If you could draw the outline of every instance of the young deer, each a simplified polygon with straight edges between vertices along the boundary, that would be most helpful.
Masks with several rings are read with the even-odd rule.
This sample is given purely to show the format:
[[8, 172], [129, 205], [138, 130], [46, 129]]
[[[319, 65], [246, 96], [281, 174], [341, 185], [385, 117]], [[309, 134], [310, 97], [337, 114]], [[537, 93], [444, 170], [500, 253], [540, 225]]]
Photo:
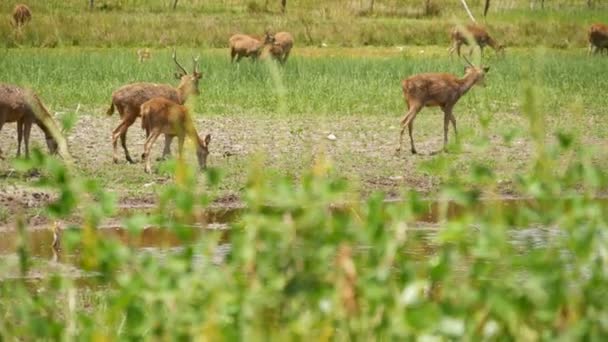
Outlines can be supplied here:
[[504, 45], [497, 43], [495, 39], [492, 38], [484, 27], [477, 25], [471, 24], [463, 28], [468, 32], [463, 32], [456, 26], [451, 32], [451, 39], [452, 45], [449, 50], [450, 56], [456, 51], [459, 57], [461, 54], [461, 45], [469, 45], [467, 37], [467, 33], [470, 34], [480, 48], [481, 53], [483, 56], [483, 50], [486, 45], [491, 47], [498, 53], [504, 52]]
[[[199, 95], [199, 81], [202, 75], [198, 69], [198, 58], [193, 59], [194, 67], [191, 75], [177, 62], [175, 50], [172, 55], [173, 60], [180, 71], [175, 73], [175, 77], [180, 80], [180, 84], [176, 88], [170, 85], [149, 83], [134, 83], [126, 85], [113, 92], [111, 105], [107, 112], [107, 115], [112, 115], [116, 106], [121, 118], [121, 122], [114, 130], [112, 134], [113, 152], [113, 159], [114, 163], [118, 163], [118, 153], [117, 146], [118, 138], [120, 138], [126, 159], [129, 163], [134, 163], [129, 154], [126, 144], [126, 135], [128, 129], [140, 115], [140, 108], [143, 103], [155, 97], [163, 97], [180, 104], [184, 103], [190, 95]], [[165, 146], [163, 156], [170, 154], [171, 137], [165, 137]]]
[[196, 146], [197, 155], [199, 166], [203, 171], [206, 167], [206, 162], [209, 152], [208, 148], [211, 136], [208, 134], [203, 138], [199, 137], [197, 131], [186, 107], [162, 97], [157, 97], [147, 101], [141, 105], [142, 123], [142, 127], [146, 133], [146, 138], [142, 158], [145, 163], [145, 173], [151, 173], [150, 156], [150, 151], [156, 140], [161, 133], [167, 136], [177, 136], [179, 145], [178, 150], [179, 156], [182, 156], [185, 137], [187, 136], [192, 139]]
[[[54, 129], [58, 132], [59, 131], [55, 122], [50, 114], [37, 95], [30, 91], [14, 85], [4, 84], [0, 84], [0, 131], [5, 123], [17, 122], [17, 126], [18, 146], [17, 157], [21, 156], [21, 144], [24, 139], [25, 145], [25, 156], [29, 158], [29, 141], [32, 124], [36, 124], [43, 132], [45, 136], [47, 146], [51, 154], [57, 153], [58, 145], [51, 134], [50, 129]], [[0, 150], [0, 159], [2, 159], [2, 153]]]
[[408, 128], [411, 146], [411, 153], [416, 154], [412, 133], [413, 133], [413, 122], [418, 112], [424, 107], [439, 106], [444, 113], [444, 135], [443, 148], [446, 152], [448, 139], [448, 126], [451, 121], [455, 135], [457, 138], [457, 132], [455, 119], [452, 111], [454, 106], [463, 95], [467, 93], [470, 88], [477, 84], [484, 85], [484, 77], [490, 68], [486, 67], [481, 68], [474, 66], [465, 58], [469, 66], [465, 68], [465, 74], [463, 78], [458, 78], [452, 74], [442, 73], [425, 73], [412, 76], [406, 79], [402, 83], [402, 88], [408, 110], [401, 122], [401, 127], [399, 145], [396, 151], [401, 151], [404, 131], [406, 127]]
[[593, 24], [590, 28], [588, 32], [589, 54], [596, 53], [604, 51], [608, 52], [608, 25], [599, 23], [597, 24]]
[[30, 9], [26, 5], [22, 4], [17, 4], [14, 8], [12, 16], [13, 18], [13, 25], [18, 28], [22, 28], [25, 24], [31, 20], [32, 16]]
[[229, 45], [231, 58], [231, 62], [239, 62], [244, 57], [251, 57], [253, 62], [258, 59], [266, 45], [272, 45], [274, 42], [274, 37], [267, 32], [266, 32], [263, 40], [244, 34], [235, 34], [229, 38]]
[[289, 55], [294, 43], [293, 36], [288, 32], [279, 32], [274, 35], [274, 42], [270, 47], [269, 51], [272, 57], [282, 64], [284, 64], [289, 56]]

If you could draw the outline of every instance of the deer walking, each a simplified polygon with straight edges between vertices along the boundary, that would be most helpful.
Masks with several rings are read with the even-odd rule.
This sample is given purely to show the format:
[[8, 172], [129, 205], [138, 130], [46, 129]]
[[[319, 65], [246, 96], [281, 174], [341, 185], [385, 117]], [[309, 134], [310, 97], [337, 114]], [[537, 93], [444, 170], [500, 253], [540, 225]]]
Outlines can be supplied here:
[[465, 70], [465, 77], [459, 78], [454, 75], [446, 73], [425, 73], [414, 75], [402, 81], [402, 88], [408, 110], [401, 122], [401, 127], [398, 151], [401, 151], [404, 132], [407, 126], [409, 134], [412, 154], [417, 153], [414, 143], [413, 136], [413, 123], [416, 116], [421, 109], [425, 107], [439, 106], [442, 110], [444, 114], [444, 132], [443, 151], [447, 150], [449, 122], [451, 122], [457, 139], [457, 134], [456, 121], [453, 114], [453, 108], [460, 98], [470, 90], [473, 86], [478, 84], [483, 86], [485, 74], [489, 71], [489, 67], [475, 67], [464, 57], [469, 65]]
[[[43, 131], [49, 152], [53, 154], [57, 152], [58, 148], [58, 144], [51, 134], [51, 128], [59, 133], [59, 129], [48, 110], [43, 104], [37, 95], [31, 91], [14, 85], [6, 84], [0, 84], [0, 131], [4, 124], [13, 122], [17, 122], [17, 134], [18, 140], [17, 157], [21, 157], [21, 147], [22, 141], [24, 142], [25, 156], [29, 158], [29, 143], [31, 128], [34, 123]], [[0, 159], [3, 159], [2, 154], [0, 150]]]
[[[489, 46], [494, 49], [496, 53], [500, 53], [504, 52], [504, 45], [500, 44], [488, 34], [487, 30], [482, 26], [474, 24], [471, 24], [464, 27], [465, 32], [464, 32], [456, 26], [451, 32], [451, 40], [452, 44], [449, 50], [450, 55], [457, 51], [458, 56], [461, 57], [461, 49], [462, 45], [469, 45], [468, 36], [470, 35], [474, 39], [476, 44], [480, 47], [481, 54], [483, 55], [483, 50], [485, 46]], [[470, 53], [472, 52], [472, 48]]]
[[594, 53], [594, 54], [600, 52], [604, 51], [608, 53], [608, 25], [598, 23], [592, 25], [589, 30], [588, 33], [589, 51], [588, 49], [589, 54]]
[[282, 64], [284, 64], [288, 58], [291, 50], [293, 46], [294, 42], [293, 36], [288, 32], [279, 32], [274, 35], [274, 42], [271, 46], [269, 50], [271, 56]]
[[[112, 134], [113, 152], [113, 159], [114, 163], [118, 163], [118, 150], [117, 145], [119, 137], [124, 151], [126, 160], [130, 163], [134, 163], [130, 155], [126, 145], [126, 135], [128, 129], [140, 115], [140, 108], [143, 103], [155, 97], [163, 97], [171, 100], [179, 104], [183, 104], [190, 95], [199, 95], [199, 81], [202, 75], [198, 69], [198, 58], [193, 58], [193, 71], [190, 75], [178, 62], [174, 50], [172, 58], [179, 70], [174, 76], [181, 81], [176, 88], [170, 85], [149, 83], [134, 83], [126, 85], [113, 92], [111, 106], [107, 111], [107, 115], [112, 115], [116, 107], [121, 118], [121, 122], [114, 130]], [[171, 137], [166, 135], [163, 156], [170, 154]]]
[[147, 101], [141, 105], [142, 123], [142, 127], [146, 133], [146, 140], [144, 146], [144, 151], [142, 155], [145, 165], [144, 169], [146, 173], [151, 173], [150, 156], [150, 151], [156, 140], [161, 133], [167, 136], [178, 136], [178, 153], [180, 157], [183, 155], [183, 147], [186, 136], [193, 140], [196, 146], [196, 153], [200, 169], [204, 170], [206, 166], [207, 157], [209, 153], [208, 149], [211, 137], [208, 133], [203, 139], [198, 134], [193, 122], [186, 107], [162, 97], [157, 97]]
[[244, 57], [250, 57], [255, 62], [260, 56], [264, 47], [268, 45], [272, 46], [275, 37], [266, 32], [263, 40], [244, 34], [238, 34], [232, 35], [229, 39], [229, 45], [231, 58], [231, 62], [239, 62]]
[[30, 21], [32, 17], [31, 11], [27, 5], [23, 4], [17, 4], [14, 8], [12, 15], [13, 21], [13, 25], [18, 28], [19, 28], [23, 27], [26, 23]]

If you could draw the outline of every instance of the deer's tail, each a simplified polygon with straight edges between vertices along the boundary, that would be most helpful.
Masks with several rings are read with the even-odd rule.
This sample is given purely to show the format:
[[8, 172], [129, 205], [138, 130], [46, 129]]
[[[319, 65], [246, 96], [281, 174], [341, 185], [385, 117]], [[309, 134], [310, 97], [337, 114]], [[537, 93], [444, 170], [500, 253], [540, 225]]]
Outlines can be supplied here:
[[110, 106], [108, 110], [106, 111], [106, 115], [109, 116], [111, 116], [114, 112], [115, 106], [113, 101], [112, 101]]

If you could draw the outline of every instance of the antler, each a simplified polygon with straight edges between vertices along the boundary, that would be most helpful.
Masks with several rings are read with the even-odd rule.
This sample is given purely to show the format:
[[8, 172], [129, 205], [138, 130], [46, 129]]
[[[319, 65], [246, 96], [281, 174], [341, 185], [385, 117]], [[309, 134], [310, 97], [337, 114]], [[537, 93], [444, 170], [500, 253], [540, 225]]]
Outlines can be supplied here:
[[189, 73], [185, 70], [186, 69], [182, 67], [177, 60], [176, 55], [176, 50], [174, 47], [172, 57], [175, 63], [183, 73], [183, 75], [187, 75]]
[[464, 53], [462, 56], [469, 66], [474, 67], [474, 66], [466, 57], [465, 55], [464, 57]]
[[198, 57], [193, 58], [193, 73], [200, 73], [198, 61], [199, 61], [200, 55], [196, 56]]

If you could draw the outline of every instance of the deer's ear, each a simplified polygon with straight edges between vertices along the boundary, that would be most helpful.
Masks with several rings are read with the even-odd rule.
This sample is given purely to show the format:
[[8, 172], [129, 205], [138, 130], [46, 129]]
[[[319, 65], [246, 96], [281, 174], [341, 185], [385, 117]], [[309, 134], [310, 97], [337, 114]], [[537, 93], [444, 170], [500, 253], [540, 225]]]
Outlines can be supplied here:
[[202, 77], [202, 73], [198, 72], [194, 72], [194, 74], [193, 74], [195, 79], [201, 79]]
[[176, 79], [181, 80], [181, 78], [184, 76], [180, 73], [176, 72], [174, 75]]
[[207, 134], [204, 138], [205, 145], [208, 146], [209, 146], [210, 141], [211, 139], [211, 135], [209, 134]]
[[485, 73], [487, 73], [490, 69], [490, 67], [483, 67], [484, 74]]

